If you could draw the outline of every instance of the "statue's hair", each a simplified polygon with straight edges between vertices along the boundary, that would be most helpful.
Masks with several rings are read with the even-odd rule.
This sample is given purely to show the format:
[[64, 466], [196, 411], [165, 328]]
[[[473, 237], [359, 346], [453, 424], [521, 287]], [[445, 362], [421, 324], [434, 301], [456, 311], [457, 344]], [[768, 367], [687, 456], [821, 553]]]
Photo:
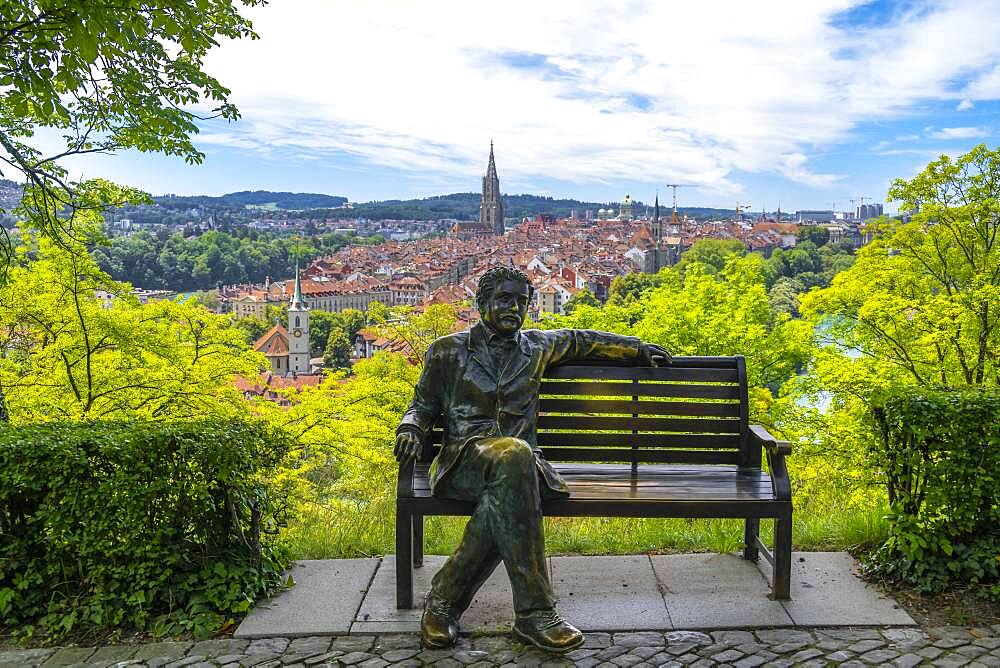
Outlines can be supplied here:
[[534, 288], [529, 278], [525, 273], [514, 267], [499, 265], [488, 269], [479, 279], [476, 297], [477, 306], [481, 313], [485, 310], [487, 302], [498, 285], [506, 280], [521, 282], [527, 285], [529, 290], [529, 302], [534, 293]]

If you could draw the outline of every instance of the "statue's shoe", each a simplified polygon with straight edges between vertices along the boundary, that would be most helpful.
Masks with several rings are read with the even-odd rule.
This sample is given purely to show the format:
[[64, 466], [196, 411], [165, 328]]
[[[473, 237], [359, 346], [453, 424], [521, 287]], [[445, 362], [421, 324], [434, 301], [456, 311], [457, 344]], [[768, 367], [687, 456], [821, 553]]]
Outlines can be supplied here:
[[421, 636], [424, 646], [433, 649], [441, 649], [453, 646], [459, 636], [459, 626], [451, 610], [451, 606], [441, 599], [429, 593], [425, 599], [424, 609], [421, 620]]
[[518, 617], [512, 629], [513, 636], [523, 642], [532, 644], [541, 649], [550, 652], [564, 652], [572, 650], [584, 643], [584, 636], [581, 631], [562, 619], [554, 609], [550, 609], [526, 614]]

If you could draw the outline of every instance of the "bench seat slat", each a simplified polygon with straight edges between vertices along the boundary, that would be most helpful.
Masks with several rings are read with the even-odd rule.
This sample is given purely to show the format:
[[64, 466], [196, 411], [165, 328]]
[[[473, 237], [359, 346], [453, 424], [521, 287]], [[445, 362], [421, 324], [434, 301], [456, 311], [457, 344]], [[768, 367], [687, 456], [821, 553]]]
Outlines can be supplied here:
[[701, 419], [626, 417], [568, 416], [539, 415], [537, 427], [541, 430], [550, 429], [579, 430], [603, 430], [614, 431], [627, 430], [650, 431], [736, 434], [740, 433], [741, 422], [737, 419]]
[[[555, 468], [566, 480], [571, 492], [570, 500], [621, 500], [659, 502], [682, 501], [716, 501], [725, 502], [755, 500], [760, 501], [773, 501], [774, 497], [769, 474], [758, 470], [743, 471], [734, 467], [645, 466], [638, 469], [637, 475], [633, 476], [631, 465], [602, 464], [555, 464]], [[420, 464], [416, 469], [414, 481], [414, 494], [416, 498], [431, 498], [427, 464]]]
[[740, 405], [735, 403], [673, 402], [594, 399], [559, 399], [541, 398], [539, 404], [540, 411], [548, 413], [562, 413], [585, 414], [589, 413], [608, 414], [670, 415], [679, 416], [697, 416], [740, 417]]
[[549, 395], [592, 396], [624, 396], [729, 399], [739, 400], [739, 387], [735, 385], [703, 385], [652, 383], [641, 383], [586, 381], [542, 381], [540, 391], [541, 396]]
[[545, 373], [546, 378], [626, 380], [638, 379], [643, 380], [713, 382], [738, 382], [738, 375], [736, 369], [710, 368], [687, 368], [670, 366], [664, 367], [627, 367], [566, 365], [549, 368]]

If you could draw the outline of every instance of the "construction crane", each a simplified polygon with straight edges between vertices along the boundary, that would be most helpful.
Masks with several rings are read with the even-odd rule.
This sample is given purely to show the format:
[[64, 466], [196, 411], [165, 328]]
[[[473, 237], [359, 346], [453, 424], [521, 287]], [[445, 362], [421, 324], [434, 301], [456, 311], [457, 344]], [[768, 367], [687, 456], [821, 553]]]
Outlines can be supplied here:
[[690, 184], [675, 184], [669, 183], [665, 186], [672, 188], [673, 192], [673, 204], [672, 225], [678, 225], [677, 212], [677, 188], [682, 187], [695, 187]]
[[747, 202], [741, 203], [737, 200], [736, 207], [736, 222], [742, 222], [742, 211], [751, 211], [751, 203]]

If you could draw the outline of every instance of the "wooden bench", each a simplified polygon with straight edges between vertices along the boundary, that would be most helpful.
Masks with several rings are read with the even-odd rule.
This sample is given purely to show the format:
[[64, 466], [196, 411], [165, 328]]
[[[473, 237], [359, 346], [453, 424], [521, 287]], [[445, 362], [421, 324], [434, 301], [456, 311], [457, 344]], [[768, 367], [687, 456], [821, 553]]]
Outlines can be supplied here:
[[[541, 387], [537, 442], [544, 456], [568, 482], [571, 497], [542, 503], [545, 516], [580, 516], [712, 518], [741, 518], [745, 520], [743, 558], [756, 561], [762, 553], [773, 567], [773, 599], [789, 599], [792, 503], [785, 458], [791, 451], [790, 443], [774, 439], [762, 426], [749, 424], [745, 358], [741, 357], [675, 357], [670, 366], [657, 368], [612, 366], [589, 364], [549, 368]], [[473, 504], [433, 498], [430, 491], [428, 469], [442, 442], [443, 430], [434, 428], [418, 459], [400, 467], [397, 490], [396, 547], [397, 608], [413, 608], [413, 567], [423, 565], [423, 517], [430, 515], [471, 515]], [[758, 539], [760, 518], [775, 519], [773, 553]], [[770, 474], [762, 470], [762, 452], [766, 452]]]

